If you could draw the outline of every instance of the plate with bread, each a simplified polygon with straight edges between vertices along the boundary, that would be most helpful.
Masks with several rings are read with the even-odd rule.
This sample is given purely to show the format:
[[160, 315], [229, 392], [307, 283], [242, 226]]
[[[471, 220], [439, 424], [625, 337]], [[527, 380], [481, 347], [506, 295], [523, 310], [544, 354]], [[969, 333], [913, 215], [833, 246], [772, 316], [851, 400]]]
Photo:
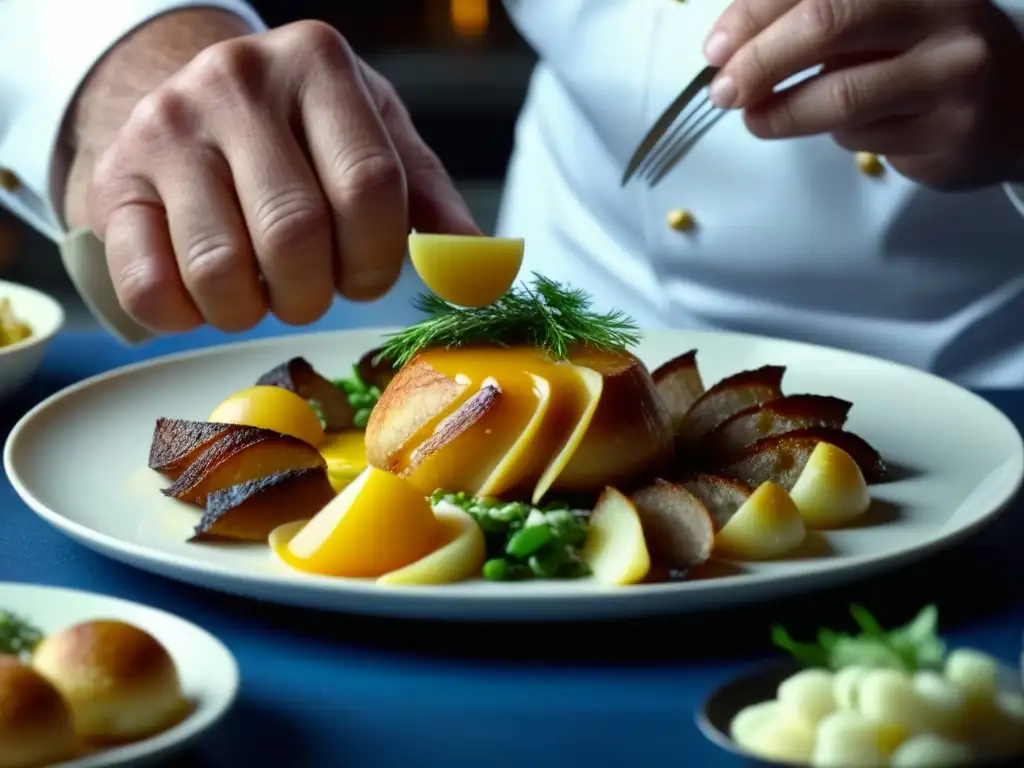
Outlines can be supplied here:
[[[437, 619], [573, 620], [684, 612], [809, 591], [903, 564], [949, 545], [994, 517], [1014, 495], [1024, 473], [1024, 446], [1014, 424], [985, 400], [941, 378], [879, 359], [791, 341], [724, 333], [642, 330], [615, 308], [595, 308], [586, 292], [536, 276], [518, 277], [523, 241], [413, 234], [409, 252], [429, 291], [416, 300], [423, 319], [406, 328], [284, 336], [169, 356], [97, 376], [51, 397], [20, 420], [6, 444], [4, 466], [27, 506], [66, 534], [109, 557], [188, 583], [271, 601], [348, 612]], [[486, 263], [488, 279], [474, 279]]]
[[33, 768], [44, 765], [60, 768], [96, 768], [131, 764], [173, 753], [215, 725], [233, 704], [239, 684], [238, 666], [229, 650], [206, 631], [178, 617], [143, 605], [96, 594], [34, 585], [0, 582], [0, 765], [4, 768]]

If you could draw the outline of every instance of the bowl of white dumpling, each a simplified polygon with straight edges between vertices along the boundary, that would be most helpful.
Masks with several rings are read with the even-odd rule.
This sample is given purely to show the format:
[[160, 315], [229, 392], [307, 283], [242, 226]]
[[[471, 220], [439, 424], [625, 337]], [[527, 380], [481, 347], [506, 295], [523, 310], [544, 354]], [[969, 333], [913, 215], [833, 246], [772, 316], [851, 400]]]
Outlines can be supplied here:
[[1024, 694], [1019, 673], [978, 650], [959, 649], [944, 653], [940, 662], [925, 666], [855, 663], [813, 667], [794, 659], [765, 664], [755, 668], [717, 689], [698, 714], [698, 725], [708, 738], [727, 750], [762, 765], [816, 766], [891, 766], [895, 768], [996, 765], [1024, 766]]

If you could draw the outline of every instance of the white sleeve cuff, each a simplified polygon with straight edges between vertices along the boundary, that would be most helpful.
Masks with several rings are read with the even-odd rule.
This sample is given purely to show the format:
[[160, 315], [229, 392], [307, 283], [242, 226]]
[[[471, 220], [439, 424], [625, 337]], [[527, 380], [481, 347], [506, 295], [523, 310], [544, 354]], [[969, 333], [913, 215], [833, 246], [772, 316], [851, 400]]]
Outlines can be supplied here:
[[99, 5], [75, 0], [0, 0], [0, 168], [9, 172], [18, 182], [15, 190], [0, 189], [0, 203], [52, 240], [59, 240], [67, 230], [61, 216], [61, 197], [70, 160], [60, 146], [61, 130], [76, 93], [93, 67], [117, 42], [142, 24], [173, 10], [204, 7], [223, 9], [237, 14], [257, 32], [267, 29], [260, 17], [245, 0], [103, 0]]

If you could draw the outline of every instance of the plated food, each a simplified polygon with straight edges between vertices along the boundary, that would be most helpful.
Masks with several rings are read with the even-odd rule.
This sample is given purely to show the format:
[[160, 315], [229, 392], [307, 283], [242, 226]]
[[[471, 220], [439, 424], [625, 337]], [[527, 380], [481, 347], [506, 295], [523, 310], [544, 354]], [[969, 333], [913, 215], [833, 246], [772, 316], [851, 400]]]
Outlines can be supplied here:
[[797, 643], [778, 626], [774, 631], [776, 643], [794, 656], [803, 667], [779, 683], [775, 697], [746, 706], [732, 718], [729, 730], [734, 744], [751, 756], [793, 765], [832, 766], [972, 766], [1024, 757], [1024, 703], [1019, 676], [1003, 679], [999, 662], [985, 653], [965, 648], [948, 651], [937, 631], [937, 609], [928, 606], [909, 625], [886, 632], [866, 610], [853, 605], [851, 611], [860, 631], [855, 636], [822, 629], [816, 643]]
[[710, 560], [764, 561], [798, 553], [811, 531], [858, 524], [872, 503], [868, 486], [888, 480], [887, 463], [866, 440], [844, 428], [853, 403], [822, 393], [789, 392], [784, 386], [785, 366], [769, 365], [738, 372], [706, 387], [695, 350], [685, 350], [652, 371], [630, 349], [640, 337], [631, 320], [618, 312], [594, 312], [586, 295], [540, 277], [508, 289], [508, 274], [475, 296], [440, 267], [476, 249], [518, 269], [522, 244], [461, 237], [456, 244], [412, 235], [418, 270], [458, 304], [434, 293], [419, 299], [426, 319], [389, 337], [381, 348], [366, 351], [346, 379], [332, 380], [299, 356], [246, 380], [203, 421], [167, 417], [156, 420], [148, 466], [166, 477], [165, 495], [193, 510], [195, 546], [229, 543], [267, 544], [283, 566], [323, 577], [373, 579], [382, 585], [440, 584], [481, 577], [489, 582], [590, 577], [615, 586], [699, 577]]
[[16, 314], [12, 301], [8, 298], [0, 296], [0, 348], [11, 346], [27, 339], [32, 335], [32, 328]]
[[191, 705], [184, 695], [177, 668], [168, 651], [152, 634], [126, 621], [96, 620], [77, 623], [47, 635], [13, 613], [0, 612], [0, 768], [30, 768], [64, 762], [155, 736], [179, 724], [191, 712]]

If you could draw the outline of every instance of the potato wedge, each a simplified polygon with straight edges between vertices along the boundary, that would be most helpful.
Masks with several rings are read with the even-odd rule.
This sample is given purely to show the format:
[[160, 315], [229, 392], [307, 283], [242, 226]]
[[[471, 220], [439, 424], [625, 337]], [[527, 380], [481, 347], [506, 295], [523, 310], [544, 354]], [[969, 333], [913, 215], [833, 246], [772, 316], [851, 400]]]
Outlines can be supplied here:
[[737, 456], [722, 462], [717, 469], [720, 473], [741, 481], [752, 487], [757, 487], [766, 482], [772, 482], [790, 492], [819, 442], [825, 442], [835, 446], [849, 454], [857, 464], [868, 484], [884, 482], [888, 479], [888, 469], [876, 450], [860, 437], [846, 431], [826, 428], [816, 428], [793, 431], [780, 436], [766, 438], [748, 447]]
[[786, 369], [780, 366], [765, 366], [754, 370], [745, 371], [726, 378], [711, 387], [693, 403], [680, 422], [676, 434], [677, 444], [682, 451], [694, 450], [702, 439], [716, 427], [740, 411], [782, 397], [781, 383]]
[[659, 479], [636, 492], [631, 497], [641, 521], [648, 549], [653, 560], [658, 564], [685, 571], [705, 563], [711, 556], [715, 539], [714, 525], [709, 511], [697, 496], [682, 486]]
[[701, 442], [697, 452], [717, 457], [733, 455], [759, 440], [802, 429], [815, 428], [842, 429], [853, 404], [835, 397], [807, 394], [786, 396], [744, 409], [717, 426]]
[[189, 541], [231, 541], [265, 543], [272, 530], [286, 523], [311, 518], [332, 500], [335, 494], [324, 467], [316, 467], [280, 472], [215, 491], [208, 496], [205, 511]]
[[619, 491], [608, 486], [601, 494], [591, 515], [587, 539], [582, 550], [582, 557], [597, 581], [605, 585], [620, 586], [639, 583], [647, 576], [651, 566], [651, 561], [638, 511], [632, 501]]
[[677, 429], [682, 419], [699, 397], [704, 393], [705, 389], [696, 361], [697, 350], [692, 350], [666, 362], [652, 372], [652, 377], [658, 393], [672, 418], [673, 430]]
[[187, 503], [205, 506], [209, 493], [284, 471], [327, 466], [325, 460], [316, 448], [301, 440], [268, 430], [252, 427], [242, 427], [211, 443], [169, 487], [161, 491], [166, 495]]
[[151, 444], [148, 462], [150, 468], [174, 480], [210, 445], [225, 435], [246, 428], [239, 425], [165, 418], [157, 419]]

